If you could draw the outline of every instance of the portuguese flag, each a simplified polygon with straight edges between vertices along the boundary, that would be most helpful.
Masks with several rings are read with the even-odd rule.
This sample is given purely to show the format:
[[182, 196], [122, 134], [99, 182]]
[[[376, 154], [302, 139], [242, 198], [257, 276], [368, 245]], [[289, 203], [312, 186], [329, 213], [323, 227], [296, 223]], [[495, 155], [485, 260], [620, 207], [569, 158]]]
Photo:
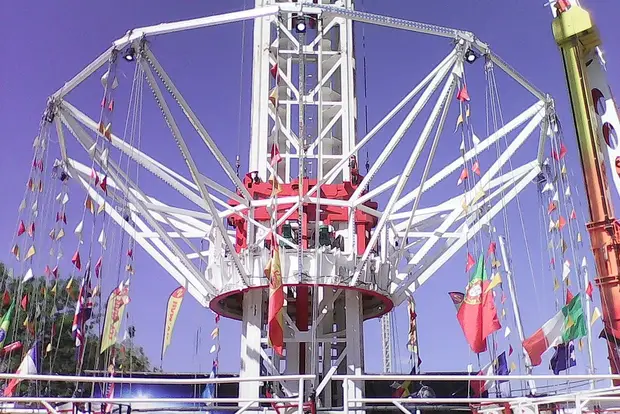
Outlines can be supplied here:
[[484, 260], [484, 256], [482, 253], [479, 258], [474, 272], [467, 287], [466, 293], [462, 303], [458, 308], [457, 317], [465, 335], [467, 341], [474, 352], [478, 354], [487, 350], [486, 338], [492, 333], [500, 329], [501, 326], [497, 316], [492, 289], [489, 289], [490, 280], [487, 277]]
[[530, 358], [531, 364], [534, 366], [540, 365], [542, 361], [542, 355], [550, 348], [562, 344], [566, 344], [573, 340], [586, 336], [587, 330], [581, 299], [581, 294], [577, 294], [555, 316], [548, 321], [530, 337], [523, 341], [523, 346]]

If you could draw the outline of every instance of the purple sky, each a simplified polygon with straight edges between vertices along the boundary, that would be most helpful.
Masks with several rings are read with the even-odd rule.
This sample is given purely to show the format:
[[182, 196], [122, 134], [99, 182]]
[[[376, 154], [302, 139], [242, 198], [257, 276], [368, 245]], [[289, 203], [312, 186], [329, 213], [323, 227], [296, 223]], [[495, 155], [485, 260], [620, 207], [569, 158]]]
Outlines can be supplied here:
[[[17, 209], [28, 177], [32, 144], [47, 97], [131, 28], [237, 10], [244, 6], [241, 0], [222, 2], [166, 2], [158, 0], [111, 1], [106, 3], [72, 2], [13, 2], [3, 7], [3, 23], [0, 27], [0, 52], [4, 57], [0, 70], [0, 136], [4, 136], [5, 148], [0, 154], [0, 164], [4, 178], [0, 187], [5, 200], [5, 212], [0, 217], [0, 246], [9, 251], [16, 227]], [[558, 111], [564, 124], [573, 186], [579, 189], [581, 204], [585, 203], [561, 60], [551, 34], [551, 13], [540, 1], [440, 0], [425, 2], [364, 0], [358, 9], [472, 31], [533, 83], [556, 98]], [[240, 151], [244, 164], [248, 156], [251, 25], [246, 26], [241, 109], [239, 105], [241, 70], [241, 24], [157, 38], [151, 47], [232, 164], [237, 150], [237, 136], [241, 136]], [[366, 27], [369, 125], [373, 125], [449, 51], [450, 45], [445, 40], [380, 28]], [[468, 279], [463, 270], [466, 253], [463, 249], [417, 295], [423, 370], [465, 370], [468, 363], [478, 364], [466, 345], [446, 291], [462, 290]], [[515, 206], [508, 210], [516, 275], [526, 334], [531, 333], [555, 312], [552, 278], [541, 258], [540, 245], [546, 246], [547, 232], [538, 228], [539, 206], [533, 186], [520, 198], [528, 242], [523, 239], [519, 215]], [[137, 341], [144, 346], [154, 365], [158, 365], [167, 295], [178, 285], [145, 252], [138, 250], [132, 287], [131, 320], [137, 327]], [[173, 339], [163, 366], [168, 371], [209, 371], [213, 316], [188, 296], [182, 307]], [[144, 93], [145, 105], [142, 149], [189, 177], [147, 88]], [[612, 88], [619, 91], [620, 51], [613, 43], [620, 35], [616, 22], [620, 8], [615, 0], [592, 0], [587, 3], [602, 33]], [[534, 99], [498, 71], [498, 82], [505, 119], [510, 119], [534, 103]], [[224, 321], [220, 332], [224, 350], [220, 356], [222, 371], [238, 371], [239, 323]], [[484, 136], [484, 87], [481, 65], [468, 68], [474, 121], [478, 126], [479, 136]], [[102, 91], [97, 77], [81, 86], [68, 100], [92, 116], [97, 114]], [[377, 320], [366, 323], [366, 371], [377, 372], [382, 368]], [[451, 130], [456, 115], [451, 111], [436, 166], [452, 160], [458, 153], [459, 139]], [[396, 368], [408, 369], [405, 341], [407, 326], [403, 308], [397, 315], [400, 357]], [[221, 172], [212, 164], [205, 148], [199, 166], [205, 174], [223, 181]], [[139, 182], [165, 201], [169, 192], [149, 177]], [[392, 124], [370, 148], [371, 162], [395, 128]], [[75, 228], [82, 195], [73, 187], [74, 215], [69, 218], [68, 230]], [[134, 69], [123, 62], [120, 88], [128, 91]], [[518, 163], [534, 158], [535, 140], [531, 139]], [[518, 343], [510, 309], [506, 323], [513, 331], [511, 345], [517, 350]], [[606, 372], [606, 355], [599, 351], [596, 360], [599, 371]], [[109, 291], [117, 282], [110, 269], [103, 286]], [[378, 178], [388, 178], [397, 173], [393, 163]], [[115, 112], [125, 118], [126, 104], [120, 103]], [[51, 217], [55, 211], [51, 204], [42, 213]], [[530, 246], [533, 274], [524, 246]], [[395, 160], [403, 166], [404, 156], [396, 153]], [[601, 341], [597, 341], [596, 351], [603, 350]], [[494, 225], [501, 227], [502, 215]], [[192, 148], [200, 148], [195, 138]], [[67, 257], [73, 247], [65, 247]], [[449, 187], [455, 196], [459, 190]], [[0, 259], [11, 260], [6, 253]], [[471, 250], [475, 256], [480, 246]], [[357, 68], [362, 67], [359, 54]]]

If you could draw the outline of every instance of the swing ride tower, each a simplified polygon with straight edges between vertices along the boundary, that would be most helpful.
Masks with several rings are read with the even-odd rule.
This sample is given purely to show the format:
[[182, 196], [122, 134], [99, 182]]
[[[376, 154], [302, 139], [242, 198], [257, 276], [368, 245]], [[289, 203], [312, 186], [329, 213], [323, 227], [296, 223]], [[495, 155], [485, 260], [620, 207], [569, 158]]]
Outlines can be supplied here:
[[[408, 300], [452, 257], [483, 231], [488, 239], [493, 218], [542, 173], [546, 141], [553, 136], [554, 102], [520, 75], [472, 33], [354, 10], [353, 0], [278, 1], [258, 0], [252, 9], [131, 30], [51, 97], [43, 122], [54, 125], [60, 147], [57, 169], [65, 171], [96, 205], [202, 305], [241, 323], [240, 377], [247, 378], [285, 374], [310, 374], [315, 378], [311, 388], [300, 390], [297, 383], [280, 382], [267, 385], [278, 396], [314, 395], [321, 407], [341, 407], [344, 392], [349, 399], [363, 397], [364, 382], [331, 380], [335, 374], [364, 375], [363, 321], [381, 316]], [[249, 164], [240, 173], [228, 159], [153, 52], [152, 37], [248, 20], [254, 22]], [[370, 130], [361, 129], [357, 122], [356, 73], [353, 22], [446, 38], [447, 54]], [[113, 124], [114, 100], [122, 86], [116, 77], [119, 64], [136, 65], [134, 87], [149, 89], [184, 160], [184, 174], [142, 152], [138, 142], [124, 139]], [[531, 101], [516, 117], [479, 134], [474, 133], [465, 69], [480, 68], [488, 75], [498, 68], [521, 86]], [[98, 120], [93, 119], [70, 102], [70, 92], [93, 75], [101, 76], [104, 99]], [[190, 207], [142, 186], [113, 156], [120, 155], [189, 202]], [[443, 166], [436, 156], [449, 112], [457, 121], [458, 140], [446, 141], [444, 153], [450, 160]], [[207, 167], [189, 146], [181, 120], [185, 120], [215, 161]], [[265, 392], [259, 382], [241, 382], [239, 397], [251, 402]], [[359, 154], [371, 140], [383, 139], [371, 164], [361, 168]], [[511, 160], [532, 136], [536, 150], [522, 166]], [[205, 172], [221, 167], [219, 183]], [[81, 153], [66, 145], [72, 135]], [[387, 123], [398, 124], [392, 133], [383, 131]], [[103, 192], [98, 177], [107, 178]]]

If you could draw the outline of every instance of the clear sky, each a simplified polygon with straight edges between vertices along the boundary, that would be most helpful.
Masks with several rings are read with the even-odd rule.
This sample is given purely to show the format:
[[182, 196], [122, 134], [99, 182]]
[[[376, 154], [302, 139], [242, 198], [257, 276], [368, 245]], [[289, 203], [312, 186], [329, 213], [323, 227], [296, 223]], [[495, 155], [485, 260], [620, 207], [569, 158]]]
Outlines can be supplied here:
[[[32, 144], [47, 97], [131, 28], [243, 9], [243, 0], [216, 1], [177, 1], [145, 0], [96, 2], [60, 1], [4, 2], [0, 31], [0, 135], [5, 148], [0, 153], [0, 190], [5, 200], [0, 222], [0, 244], [7, 253], [0, 256], [10, 262], [9, 250], [16, 225], [18, 207], [29, 172]], [[556, 98], [558, 111], [565, 127], [572, 184], [579, 192], [576, 201], [585, 204], [561, 60], [551, 33], [551, 13], [540, 0], [438, 0], [422, 2], [365, 0], [357, 3], [357, 9], [473, 31], [534, 84]], [[240, 64], [242, 37], [241, 24], [158, 38], [152, 48], [233, 165], [238, 146], [244, 164], [248, 147], [251, 26], [246, 25], [244, 65]], [[367, 65], [369, 123], [371, 127], [450, 50], [449, 42], [425, 36], [366, 27], [366, 50], [358, 42], [357, 53], [366, 53]], [[460, 251], [418, 294], [419, 337], [424, 371], [465, 370], [468, 363], [478, 364], [464, 340], [446, 291], [463, 289], [468, 279], [463, 270], [467, 251]], [[521, 198], [521, 218], [515, 206], [508, 209], [515, 271], [526, 333], [531, 333], [555, 312], [552, 278], [540, 249], [547, 245], [545, 227], [539, 230], [540, 205], [533, 185]], [[153, 363], [158, 366], [166, 298], [178, 284], [141, 250], [137, 250], [129, 316], [137, 328], [137, 341], [144, 346]], [[213, 316], [188, 296], [181, 310], [173, 340], [162, 367], [169, 371], [209, 371], [211, 364], [210, 347]], [[617, 21], [620, 11], [618, 0], [583, 0], [601, 29], [612, 88], [620, 91], [620, 48], [613, 42], [620, 37]], [[189, 176], [178, 154], [170, 155], [176, 148], [146, 89], [142, 148], [162, 161]], [[505, 119], [511, 118], [534, 103], [534, 99], [504, 76], [497, 74]], [[220, 331], [224, 347], [220, 358], [222, 371], [238, 372], [239, 323], [224, 320]], [[484, 136], [484, 88], [481, 65], [471, 67], [472, 111], [480, 136]], [[97, 115], [102, 89], [96, 78], [77, 90], [70, 101], [91, 115]], [[379, 372], [381, 361], [378, 321], [366, 322], [366, 371]], [[436, 165], [450, 161], [458, 154], [459, 138], [450, 131], [457, 115], [451, 112]], [[396, 316], [399, 354], [397, 368], [409, 370], [405, 343], [407, 326], [403, 308]], [[206, 157], [200, 163], [201, 171], [216, 179], [223, 179]], [[384, 132], [369, 149], [371, 162], [389, 137]], [[157, 195], [170, 193], [149, 178], [139, 182]], [[597, 368], [606, 373], [606, 361], [601, 341], [597, 341]], [[120, 82], [131, 84], [133, 68], [124, 65]], [[517, 164], [534, 158], [535, 138]], [[390, 177], [398, 172], [393, 163], [379, 178]], [[69, 223], [70, 230], [77, 224], [78, 201]], [[109, 271], [110, 278], [103, 283], [108, 292], [117, 282]], [[510, 308], [505, 324], [515, 331]], [[516, 350], [519, 342], [513, 332], [510, 343]], [[502, 215], [495, 224], [503, 234]], [[580, 355], [579, 366], [584, 367], [586, 355]], [[126, 111], [126, 104], [120, 104], [121, 119]], [[473, 255], [487, 246], [470, 248]], [[82, 198], [74, 187], [74, 201]], [[525, 241], [520, 221], [525, 220]], [[51, 205], [44, 214], [55, 214]], [[396, 161], [403, 162], [403, 156], [396, 154]], [[358, 54], [358, 69], [361, 73], [361, 60]], [[454, 196], [460, 190], [451, 186]]]

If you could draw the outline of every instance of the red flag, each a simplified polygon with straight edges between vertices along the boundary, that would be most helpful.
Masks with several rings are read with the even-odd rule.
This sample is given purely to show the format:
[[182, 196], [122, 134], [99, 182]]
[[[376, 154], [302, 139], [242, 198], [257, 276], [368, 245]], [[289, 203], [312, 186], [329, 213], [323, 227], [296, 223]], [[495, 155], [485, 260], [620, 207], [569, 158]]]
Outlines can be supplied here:
[[469, 252], [467, 255], [466, 270], [466, 272], [469, 272], [474, 266], [476, 264], [474, 259], [472, 255]]
[[103, 176], [105, 177], [101, 180], [100, 187], [105, 193], [106, 195], [107, 193], [107, 176]]
[[475, 161], [472, 167], [472, 172], [479, 176], [481, 175], [481, 171], [480, 169], [479, 162], [477, 161]]
[[25, 233], [26, 229], [23, 221], [20, 221], [17, 232], [17, 236], [20, 236]]
[[487, 253], [488, 256], [494, 255], [496, 251], [496, 242], [490, 242]]
[[574, 296], [570, 290], [571, 289], [567, 289], [566, 298], [566, 304], [569, 304], [573, 298]]
[[11, 299], [9, 294], [8, 291], [5, 290], [3, 294], [2, 303], [3, 301], [3, 306], [7, 306], [11, 303]]
[[468, 88], [464, 85], [458, 92], [456, 97], [457, 99], [458, 100], [462, 102], [469, 101], [470, 99], [467, 89]]
[[100, 276], [100, 271], [102, 264], [102, 257], [100, 257], [96, 263], [95, 268], [95, 274], [97, 278]]
[[566, 224], [566, 220], [562, 217], [564, 216], [560, 216], [558, 220], [557, 225], [559, 230], [563, 230], [562, 229]]
[[553, 201], [552, 200], [549, 204], [548, 209], [548, 214], [550, 214], [554, 211], [555, 211], [557, 207], [555, 202]]
[[592, 299], [593, 288], [592, 285], [590, 281], [588, 281], [588, 284], [586, 288], [585, 292], [589, 298], [591, 301]]
[[576, 212], [574, 208], [571, 212], [570, 217], [571, 220], [573, 220], [577, 218]]
[[270, 156], [271, 154], [271, 159], [270, 164], [272, 167], [274, 166], [282, 160], [278, 146], [275, 142], [272, 146]]
[[23, 310], [26, 310], [28, 305], [29, 299], [28, 301], [28, 296], [29, 295], [25, 294], [22, 299], [21, 302], [21, 306]]
[[493, 296], [492, 289], [487, 289], [490, 282], [487, 276], [484, 261], [484, 256], [482, 253], [478, 260], [475, 271], [468, 284], [465, 298], [458, 310], [457, 317], [465, 335], [467, 341], [474, 352], [478, 354], [487, 350], [486, 338], [492, 333], [500, 329], [501, 325], [498, 319]]
[[79, 253], [79, 251], [76, 251], [73, 256], [71, 260], [72, 262], [78, 270], [81, 270], [81, 261]]

